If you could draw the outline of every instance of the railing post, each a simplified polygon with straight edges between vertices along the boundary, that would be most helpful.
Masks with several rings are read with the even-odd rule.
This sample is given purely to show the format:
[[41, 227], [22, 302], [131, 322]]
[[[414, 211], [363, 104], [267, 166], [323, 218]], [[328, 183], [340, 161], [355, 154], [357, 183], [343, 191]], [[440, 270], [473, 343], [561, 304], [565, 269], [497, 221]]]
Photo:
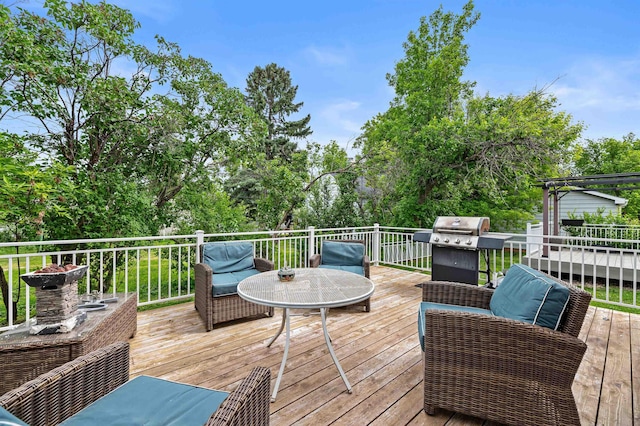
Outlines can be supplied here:
[[309, 252], [307, 257], [305, 260], [305, 266], [309, 266], [309, 258], [315, 254], [315, 228], [314, 226], [310, 226], [306, 229], [308, 229], [308, 244]]
[[548, 237], [549, 231], [549, 189], [546, 185], [543, 188], [543, 238], [542, 257], [548, 257], [549, 246], [548, 245], [549, 241]]
[[201, 263], [200, 254], [200, 248], [204, 243], [204, 231], [202, 230], [198, 230], [195, 232], [196, 238], [196, 247], [195, 260], [196, 264]]
[[377, 223], [374, 224], [373, 241], [372, 254], [373, 258], [372, 260], [374, 265], [377, 266], [379, 265], [380, 253], [380, 225]]

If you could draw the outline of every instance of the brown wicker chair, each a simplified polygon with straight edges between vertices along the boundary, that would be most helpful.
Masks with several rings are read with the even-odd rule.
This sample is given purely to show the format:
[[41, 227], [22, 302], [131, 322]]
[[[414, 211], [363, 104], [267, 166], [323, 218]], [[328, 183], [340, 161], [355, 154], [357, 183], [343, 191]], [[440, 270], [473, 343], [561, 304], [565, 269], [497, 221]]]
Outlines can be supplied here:
[[[315, 254], [310, 257], [309, 262], [309, 266], [313, 268], [319, 267], [322, 263], [322, 254]], [[364, 275], [366, 278], [370, 278], [370, 261], [369, 256], [365, 254], [363, 258], [362, 265], [364, 271]], [[365, 300], [348, 306], [364, 307], [365, 312], [370, 312], [371, 306], [370, 297]], [[343, 243], [360, 244], [364, 245], [364, 240], [327, 240], [329, 241]]]
[[[245, 300], [239, 297], [236, 293], [220, 296], [213, 297], [212, 290], [212, 283], [215, 283], [215, 272], [210, 266], [205, 263], [199, 263], [195, 265], [195, 308], [204, 322], [207, 331], [211, 331], [215, 324], [221, 323], [238, 319], [263, 314], [270, 316], [274, 316], [274, 308], [256, 304]], [[274, 263], [266, 259], [260, 258], [254, 258], [254, 266], [258, 271], [263, 272], [269, 271], [274, 269]], [[203, 258], [203, 245], [200, 249], [201, 260]]]
[[[129, 343], [119, 342], [84, 355], [54, 369], [19, 387], [0, 396], [0, 406], [32, 426], [56, 425], [129, 380]], [[223, 402], [207, 421], [207, 425], [269, 425], [270, 371], [262, 367], [256, 367]]]
[[[591, 299], [589, 293], [554, 278], [570, 289], [569, 301], [557, 331], [539, 326], [500, 317], [456, 311], [428, 310], [425, 317], [424, 388], [424, 409], [427, 414], [434, 414], [437, 407], [506, 424], [531, 425], [579, 425], [580, 421], [571, 387], [587, 345], [577, 338]], [[494, 290], [467, 284], [431, 281], [423, 284], [423, 301], [476, 307], [487, 309]]]

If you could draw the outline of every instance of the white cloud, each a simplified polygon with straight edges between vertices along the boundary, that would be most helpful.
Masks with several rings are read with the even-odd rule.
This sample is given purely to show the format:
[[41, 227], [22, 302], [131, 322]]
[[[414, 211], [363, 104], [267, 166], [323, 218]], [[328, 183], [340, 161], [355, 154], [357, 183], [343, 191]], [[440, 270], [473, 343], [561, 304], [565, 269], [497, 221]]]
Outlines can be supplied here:
[[640, 57], [615, 58], [595, 57], [578, 61], [554, 84], [549, 88], [549, 92], [554, 94], [558, 98], [560, 105], [560, 109], [571, 114], [576, 121], [583, 122], [586, 127], [582, 136], [586, 139], [595, 139], [603, 137], [619, 138], [631, 132], [640, 134]]
[[349, 62], [350, 54], [349, 49], [345, 48], [317, 47], [312, 45], [304, 49], [304, 55], [313, 61], [321, 65], [330, 66], [345, 65]]
[[564, 107], [572, 110], [597, 109], [603, 112], [613, 112], [635, 110], [640, 110], [640, 58], [626, 58], [622, 59], [604, 58], [593, 58], [574, 64], [558, 82], [550, 87], [550, 91], [556, 95]]
[[354, 155], [353, 144], [355, 140], [361, 133], [361, 126], [371, 117], [367, 116], [368, 112], [363, 110], [361, 103], [353, 100], [337, 100], [325, 106], [316, 112], [311, 112], [313, 133], [311, 139], [320, 143], [325, 144], [332, 140], [337, 142], [339, 146], [345, 149], [349, 155]]
[[333, 123], [333, 127], [347, 133], [359, 133], [361, 128], [364, 123], [352, 117], [357, 114], [361, 105], [359, 102], [347, 100], [343, 100], [329, 105], [322, 109], [319, 114], [322, 119], [328, 123]]

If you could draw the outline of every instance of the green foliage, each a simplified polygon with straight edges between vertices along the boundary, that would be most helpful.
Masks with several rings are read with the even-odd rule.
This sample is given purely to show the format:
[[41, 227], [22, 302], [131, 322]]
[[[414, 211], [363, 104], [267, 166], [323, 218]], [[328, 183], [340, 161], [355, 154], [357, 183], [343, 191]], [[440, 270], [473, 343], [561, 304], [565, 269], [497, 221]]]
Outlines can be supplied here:
[[286, 215], [292, 211], [295, 207], [301, 205], [305, 199], [305, 187], [308, 177], [307, 151], [299, 151], [292, 155], [291, 162], [287, 162], [281, 159], [276, 159], [262, 163], [261, 178], [260, 182], [263, 190], [256, 201], [257, 222], [269, 229], [274, 229], [284, 222]]
[[470, 1], [463, 6], [463, 12], [460, 16], [449, 12], [445, 13], [441, 6], [431, 14], [428, 20], [422, 16], [417, 32], [410, 31], [407, 40], [403, 45], [406, 56], [395, 65], [395, 74], [388, 74], [387, 79], [396, 92], [395, 105], [401, 108], [414, 119], [411, 127], [405, 130], [410, 132], [431, 120], [449, 116], [458, 109], [460, 100], [470, 95], [474, 83], [461, 81], [462, 74], [469, 60], [467, 51], [469, 46], [464, 43], [464, 36], [478, 20], [480, 15], [474, 12], [474, 1]]
[[464, 6], [461, 16], [443, 12], [440, 7], [428, 20], [421, 18], [419, 30], [410, 34], [404, 46], [406, 57], [397, 64], [395, 74], [388, 77], [396, 92], [396, 98], [389, 110], [368, 122], [358, 143], [367, 159], [367, 184], [375, 189], [368, 200], [376, 222], [405, 226], [430, 227], [437, 215], [485, 215], [505, 223], [530, 219], [540, 198], [532, 187], [536, 178], [548, 175], [567, 160], [563, 157], [567, 147], [580, 133], [582, 125], [572, 125], [570, 115], [556, 111], [557, 100], [541, 91], [534, 91], [524, 96], [511, 95], [500, 98], [474, 96], [470, 93], [474, 83], [460, 80], [468, 59], [464, 35], [478, 20], [471, 1]]
[[[640, 140], [633, 133], [629, 133], [620, 140], [609, 138], [603, 138], [596, 140], [587, 140], [585, 144], [574, 146], [574, 175], [591, 175], [625, 173], [640, 172]], [[630, 201], [623, 210], [624, 214], [634, 218], [640, 218], [640, 191], [615, 190], [614, 195], [626, 198]]]
[[239, 232], [249, 230], [244, 209], [240, 206], [233, 206], [229, 197], [220, 186], [201, 176], [196, 185], [191, 185], [182, 190], [175, 199], [175, 210], [181, 212], [174, 224], [177, 234], [183, 235], [192, 233], [196, 230], [203, 230], [207, 233], [228, 233]]
[[337, 142], [333, 141], [322, 148], [317, 145], [312, 145], [307, 148], [311, 154], [311, 165], [312, 173], [316, 174], [317, 178], [313, 184], [309, 186], [305, 205], [296, 211], [295, 215], [299, 224], [305, 227], [312, 226], [323, 228], [362, 226], [365, 221], [361, 207], [358, 184], [361, 171], [349, 158], [345, 150], [339, 147]]
[[266, 122], [268, 129], [267, 137], [262, 141], [262, 151], [268, 161], [281, 157], [289, 161], [298, 144], [291, 139], [304, 138], [309, 136], [312, 132], [308, 125], [310, 120], [310, 114], [298, 120], [290, 120], [289, 116], [300, 111], [304, 102], [295, 102], [298, 86], [293, 86], [289, 70], [272, 63], [263, 67], [256, 66], [247, 78], [246, 98], [247, 104]]
[[[200, 184], [217, 180], [224, 170], [246, 162], [239, 154], [254, 151], [267, 128], [246, 103], [241, 91], [227, 86], [222, 77], [203, 59], [182, 56], [178, 46], [159, 37], [156, 53], [133, 42], [133, 33], [139, 25], [130, 12], [104, 2], [94, 4], [85, 0], [75, 3], [58, 0], [46, 0], [47, 18], [18, 8], [13, 16], [8, 8], [0, 7], [0, 19], [4, 25], [0, 31], [0, 82], [0, 119], [10, 119], [18, 115], [33, 123], [34, 132], [25, 137], [36, 158], [52, 157], [73, 168], [73, 187], [59, 188], [67, 208], [64, 215], [54, 211], [44, 217], [45, 234], [51, 238], [78, 238], [153, 235], [161, 228], [181, 220], [184, 213], [175, 207], [186, 202], [172, 203], [185, 188], [193, 195]], [[220, 199], [212, 194], [212, 200], [192, 203], [192, 207], [208, 208]], [[235, 211], [221, 227], [237, 228], [239, 224]], [[192, 212], [191, 218], [200, 217], [195, 223], [208, 222], [206, 212]], [[132, 72], [122, 71], [121, 63], [127, 63]]]
[[49, 166], [36, 164], [36, 155], [28, 150], [18, 136], [0, 131], [0, 174], [2, 181], [0, 188], [0, 227], [7, 228], [11, 241], [24, 241], [42, 239], [45, 231], [44, 220], [47, 214], [55, 214], [59, 216], [69, 216], [68, 201], [65, 195], [74, 188], [69, 179], [70, 168], [62, 166], [59, 162], [52, 162]]
[[266, 129], [264, 136], [255, 140], [257, 144], [252, 155], [244, 163], [232, 165], [229, 169], [231, 174], [224, 184], [226, 190], [237, 205], [245, 205], [248, 216], [257, 222], [260, 228], [273, 229], [281, 225], [292, 211], [304, 201], [304, 185], [308, 177], [307, 152], [299, 149], [295, 139], [301, 139], [311, 134], [308, 124], [310, 120], [309, 115], [299, 120], [290, 120], [289, 117], [300, 110], [304, 103], [295, 101], [298, 86], [293, 86], [289, 71], [272, 63], [263, 68], [258, 66], [247, 76], [246, 103], [260, 119]]
[[[640, 226], [640, 220], [637, 218], [630, 217], [626, 215], [614, 214], [611, 212], [605, 215], [604, 213], [605, 209], [601, 208], [594, 213], [584, 212], [578, 215], [568, 212], [568, 217], [571, 219], [583, 219], [586, 224], [596, 224], [621, 225]], [[617, 237], [610, 236], [607, 238], [615, 238]]]

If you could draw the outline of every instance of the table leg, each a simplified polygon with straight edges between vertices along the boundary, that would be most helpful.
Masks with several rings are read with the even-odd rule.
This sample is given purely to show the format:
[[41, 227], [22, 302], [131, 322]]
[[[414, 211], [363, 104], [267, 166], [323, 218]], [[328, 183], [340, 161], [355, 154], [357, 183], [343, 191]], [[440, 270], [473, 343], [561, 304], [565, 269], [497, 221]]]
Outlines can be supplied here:
[[279, 336], [283, 330], [285, 325], [286, 317], [285, 313], [285, 309], [283, 309], [282, 320], [281, 324], [279, 329], [275, 335], [269, 342], [266, 347], [270, 347], [272, 344]]
[[290, 321], [289, 308], [284, 308], [283, 315], [283, 322], [286, 321], [286, 336], [285, 347], [282, 361], [276, 381], [272, 394], [271, 398], [271, 402], [275, 402], [277, 394], [285, 366], [288, 354], [290, 339]]
[[320, 311], [321, 313], [322, 323], [325, 339], [327, 345], [330, 353], [337, 368], [346, 386], [348, 393], [352, 393], [352, 388], [338, 360], [334, 352], [329, 335], [327, 330], [326, 323], [326, 311], [325, 313], [326, 308], [321, 308]]

